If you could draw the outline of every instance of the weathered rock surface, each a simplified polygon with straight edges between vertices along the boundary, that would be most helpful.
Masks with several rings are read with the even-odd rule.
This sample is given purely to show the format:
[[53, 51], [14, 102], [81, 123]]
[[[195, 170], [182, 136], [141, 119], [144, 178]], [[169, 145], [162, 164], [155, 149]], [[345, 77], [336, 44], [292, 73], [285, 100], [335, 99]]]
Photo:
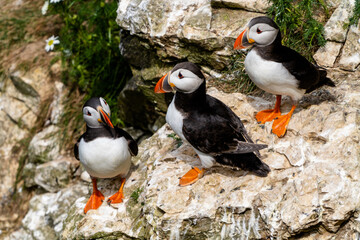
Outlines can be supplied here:
[[360, 21], [357, 26], [354, 25], [350, 26], [346, 41], [343, 48], [341, 57], [339, 63], [340, 68], [347, 70], [353, 71], [359, 66], [360, 62]]
[[[349, 18], [353, 15], [355, 3], [355, 0], [346, 0], [339, 3], [340, 4], [335, 4], [337, 7], [324, 27], [325, 37], [327, 41], [326, 45], [318, 50], [314, 56], [314, 58], [318, 65], [325, 67], [338, 67], [345, 70], [351, 71], [355, 71], [360, 63], [359, 48], [359, 33], [360, 23], [350, 26], [349, 26]], [[334, 3], [328, 2], [327, 4], [331, 7]]]
[[[0, 155], [1, 162], [0, 169], [0, 239], [6, 234], [17, 226], [27, 208], [27, 201], [30, 197], [28, 191], [21, 186], [23, 182], [25, 187], [35, 187], [37, 184], [34, 179], [37, 165], [40, 161], [29, 162], [26, 156], [29, 143], [35, 132], [46, 121], [46, 117], [50, 118], [47, 125], [51, 124], [56, 124], [59, 118], [59, 111], [53, 111], [48, 107], [53, 99], [58, 100], [64, 96], [65, 89], [60, 86], [59, 82], [54, 81], [49, 71], [48, 67], [44, 67], [37, 58], [42, 58], [45, 51], [43, 50], [44, 41], [33, 41], [24, 47], [17, 49], [2, 61], [2, 66], [3, 70], [0, 75]], [[29, 239], [32, 235], [26, 236], [20, 231], [16, 236], [25, 239]], [[55, 110], [59, 110], [62, 106], [61, 102], [56, 102]], [[60, 143], [56, 143], [52, 151], [58, 149]], [[33, 142], [33, 149], [39, 149], [37, 144]], [[59, 152], [56, 152], [56, 158], [58, 158]], [[53, 125], [47, 129], [55, 128]], [[37, 160], [43, 159], [37, 156]], [[19, 203], [24, 199], [24, 203]]]
[[320, 65], [326, 67], [333, 67], [343, 45], [343, 44], [335, 42], [329, 41], [327, 42], [326, 42], [325, 46], [319, 48], [319, 49], [314, 56], [313, 56], [318, 65]]
[[[267, 178], [260, 178], [248, 172], [217, 166], [209, 170], [202, 179], [190, 186], [178, 187], [178, 178], [188, 171], [191, 166], [198, 166], [200, 163], [195, 153], [186, 142], [179, 147], [178, 139], [171, 137], [171, 130], [167, 124], [155, 134], [140, 145], [139, 155], [133, 159], [134, 164], [125, 187], [125, 202], [115, 206], [108, 206], [105, 202], [100, 208], [85, 215], [82, 212], [87, 199], [81, 198], [73, 205], [64, 224], [63, 239], [74, 238], [100, 238], [193, 239], [288, 239], [295, 236], [304, 239], [345, 239], [356, 239], [360, 228], [359, 218], [360, 192], [359, 144], [360, 140], [360, 102], [359, 85], [355, 79], [360, 77], [354, 74], [350, 75], [341, 72], [333, 72], [330, 77], [337, 80], [337, 88], [323, 88], [304, 97], [290, 122], [288, 132], [284, 138], [278, 138], [270, 133], [272, 124], [258, 125], [253, 117], [255, 112], [270, 107], [274, 104], [261, 98], [248, 96], [238, 93], [226, 94], [211, 88], [208, 93], [223, 101], [240, 116], [253, 139], [270, 146], [261, 152], [264, 160], [273, 169]], [[119, 180], [103, 180], [100, 184], [106, 197], [114, 193], [119, 185]], [[284, 101], [282, 109], [285, 113], [291, 108], [290, 100]]]
[[338, 42], [345, 42], [346, 38], [347, 30], [344, 26], [349, 23], [349, 20], [353, 13], [355, 5], [355, 0], [343, 0], [334, 12], [326, 24], [324, 28], [325, 34], [326, 39]]
[[55, 125], [50, 125], [34, 136], [31, 141], [28, 149], [29, 161], [35, 163], [43, 163], [51, 161], [57, 158], [60, 152], [59, 138], [57, 136], [59, 132], [59, 128]]
[[[121, 92], [119, 99], [119, 105], [122, 106], [119, 114], [122, 120], [126, 123], [130, 124], [135, 127], [152, 133], [159, 129], [165, 122], [163, 116], [159, 116], [159, 114], [155, 112], [155, 107], [158, 105], [162, 111], [166, 111], [166, 107], [165, 103], [160, 106], [157, 104], [157, 98], [161, 104], [162, 97], [158, 96], [150, 101], [148, 94], [153, 94], [153, 90], [146, 86], [137, 78], [133, 77], [129, 81], [125, 87]], [[138, 134], [136, 134], [132, 137], [137, 140]]]
[[243, 9], [245, 10], [257, 12], [266, 13], [267, 8], [270, 7], [270, 2], [265, 0], [257, 0], [253, 1], [241, 0], [211, 0], [211, 6], [213, 7], [217, 7], [236, 8]]
[[35, 170], [34, 180], [35, 184], [40, 186], [49, 192], [56, 192], [67, 186], [71, 182], [73, 174], [79, 165], [79, 161], [76, 160], [72, 157], [62, 157], [64, 158], [57, 159], [37, 166]]
[[5, 238], [10, 240], [15, 239], [31, 239], [46, 240], [59, 238], [59, 234], [63, 228], [63, 222], [67, 217], [70, 206], [72, 206], [76, 199], [88, 194], [90, 188], [80, 183], [79, 183], [63, 189], [56, 193], [48, 193], [34, 196], [30, 202], [30, 207], [29, 211], [23, 220], [21, 229], [11, 234], [9, 237]]
[[27, 137], [31, 128], [35, 125], [37, 118], [41, 110], [41, 101], [47, 99], [51, 91], [46, 83], [50, 80], [46, 71], [42, 68], [36, 68], [31, 71], [26, 72], [19, 70], [14, 70], [7, 74], [3, 73], [0, 77], [0, 123], [1, 127], [0, 132], [0, 143], [1, 147], [0, 152], [0, 158], [2, 159], [2, 163], [0, 166], [0, 182], [3, 182], [0, 186], [0, 202], [1, 200], [1, 196], [8, 194], [14, 182], [18, 165], [19, 149], [16, 149], [16, 146], [19, 142]]
[[[211, 2], [206, 0], [190, 1], [164, 1], [142, 0], [140, 1], [120, 1], [118, 11], [118, 16], [117, 20], [121, 28], [127, 31], [130, 36], [140, 37], [140, 44], [147, 48], [154, 48], [161, 61], [166, 62], [183, 59], [187, 59], [196, 63], [210, 66], [216, 69], [223, 69], [229, 61], [229, 57], [232, 53], [233, 42], [240, 32], [240, 29], [252, 18], [260, 15], [259, 13], [243, 11], [239, 9], [221, 8], [211, 8]], [[156, 75], [147, 77], [144, 80], [151, 80], [155, 77], [160, 77], [161, 72]], [[131, 50], [122, 48], [123, 52]], [[240, 3], [240, 1], [234, 1]]]
[[55, 91], [54, 98], [50, 105], [50, 116], [49, 121], [45, 123], [46, 125], [51, 124], [56, 125], [60, 123], [60, 119], [64, 110], [64, 106], [63, 102], [66, 97], [67, 92], [68, 94], [68, 90], [66, 87], [62, 82], [56, 81], [55, 80], [54, 85]]

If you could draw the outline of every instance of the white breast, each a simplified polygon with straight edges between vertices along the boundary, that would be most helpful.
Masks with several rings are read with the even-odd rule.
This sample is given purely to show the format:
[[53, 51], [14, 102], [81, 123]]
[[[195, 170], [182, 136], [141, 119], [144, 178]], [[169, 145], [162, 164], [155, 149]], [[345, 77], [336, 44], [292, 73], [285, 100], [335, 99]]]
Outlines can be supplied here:
[[244, 63], [246, 72], [254, 83], [260, 88], [267, 92], [277, 95], [287, 95], [291, 97], [294, 101], [298, 101], [302, 97], [306, 90], [298, 88], [298, 82], [294, 76], [280, 63], [272, 61], [265, 60], [258, 55], [256, 50], [252, 49], [247, 55]]
[[184, 115], [175, 107], [175, 95], [174, 97], [168, 108], [166, 116], [166, 121], [177, 135], [183, 140], [186, 141], [182, 131]]
[[128, 172], [130, 168], [131, 164], [131, 155], [128, 148], [127, 140], [123, 137], [117, 139], [113, 139], [101, 137], [89, 142], [85, 142], [82, 138], [79, 144], [79, 157], [81, 162], [86, 170], [92, 177], [101, 178], [110, 178], [115, 177], [119, 175], [124, 177]]

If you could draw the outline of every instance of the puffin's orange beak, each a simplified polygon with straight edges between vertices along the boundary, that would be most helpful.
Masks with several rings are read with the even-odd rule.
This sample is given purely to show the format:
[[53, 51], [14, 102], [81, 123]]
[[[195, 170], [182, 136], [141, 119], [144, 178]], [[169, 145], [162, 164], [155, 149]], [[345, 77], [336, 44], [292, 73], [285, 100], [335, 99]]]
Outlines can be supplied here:
[[112, 123], [108, 114], [104, 111], [102, 107], [98, 107], [98, 109], [100, 113], [101, 119], [98, 119], [99, 122], [103, 122], [109, 126], [109, 127], [114, 128], [113, 124]]
[[250, 47], [255, 42], [254, 40], [250, 38], [249, 40], [248, 35], [248, 28], [246, 28], [238, 37], [235, 42], [234, 45], [234, 49], [244, 49]]
[[162, 93], [171, 92], [173, 89], [171, 85], [173, 85], [174, 84], [169, 84], [169, 78], [170, 72], [166, 74], [157, 82], [157, 83], [154, 90], [155, 93]]

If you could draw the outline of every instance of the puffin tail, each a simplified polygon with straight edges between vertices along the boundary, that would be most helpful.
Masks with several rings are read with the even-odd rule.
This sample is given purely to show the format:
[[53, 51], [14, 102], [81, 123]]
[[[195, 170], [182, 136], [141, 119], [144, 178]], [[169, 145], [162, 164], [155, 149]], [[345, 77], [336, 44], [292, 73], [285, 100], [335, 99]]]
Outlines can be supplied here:
[[247, 153], [243, 154], [223, 154], [219, 156], [217, 156], [216, 161], [221, 164], [230, 166], [240, 168], [244, 170], [253, 172], [256, 175], [262, 177], [266, 177], [271, 170], [270, 169], [268, 165], [263, 162], [253, 153]]
[[334, 82], [329, 78], [327, 77], [327, 73], [325, 69], [319, 68], [318, 67], [319, 75], [319, 82], [311, 87], [311, 88], [306, 90], [306, 93], [308, 93], [320, 87], [325, 85], [329, 86], [334, 87], [336, 86]]

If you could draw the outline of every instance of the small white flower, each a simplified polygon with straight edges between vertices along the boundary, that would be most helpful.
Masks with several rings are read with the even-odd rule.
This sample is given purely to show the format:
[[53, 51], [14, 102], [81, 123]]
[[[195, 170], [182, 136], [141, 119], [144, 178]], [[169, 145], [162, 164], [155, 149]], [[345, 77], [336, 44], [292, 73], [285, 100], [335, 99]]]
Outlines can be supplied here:
[[52, 36], [48, 39], [46, 41], [46, 45], [45, 50], [48, 52], [54, 49], [54, 45], [57, 44], [61, 43], [60, 42], [58, 39], [58, 35], [57, 37], [54, 37], [54, 35]]
[[42, 7], [41, 11], [43, 15], [45, 15], [48, 9], [49, 3], [49, 1], [45, 1], [43, 6]]
[[63, 0], [50, 0], [50, 3], [57, 3]]

